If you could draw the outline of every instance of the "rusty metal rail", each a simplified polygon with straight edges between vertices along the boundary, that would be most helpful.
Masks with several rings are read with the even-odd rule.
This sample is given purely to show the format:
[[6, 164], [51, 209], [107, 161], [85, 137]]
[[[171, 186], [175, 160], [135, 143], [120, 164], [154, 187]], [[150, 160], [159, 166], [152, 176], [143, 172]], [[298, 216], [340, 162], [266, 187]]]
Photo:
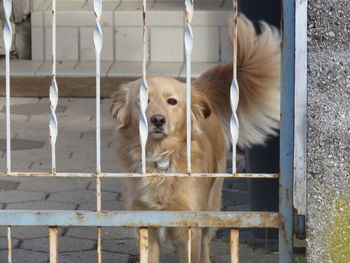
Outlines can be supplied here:
[[97, 177], [102, 178], [115, 178], [138, 177], [189, 177], [187, 176], [194, 177], [217, 177], [240, 178], [261, 178], [274, 179], [279, 178], [279, 174], [273, 173], [237, 173], [233, 174], [229, 173], [194, 173], [190, 174], [186, 173], [148, 173], [144, 174], [132, 173], [103, 173], [99, 174], [93, 173], [58, 173], [54, 174], [50, 173], [45, 173], [23, 172], [18, 172], [4, 173], [0, 172], [0, 176], [27, 177], [53, 177], [53, 175], [56, 177], [72, 177], [95, 178]]
[[278, 228], [280, 224], [280, 217], [278, 213], [274, 212], [200, 212], [174, 211], [82, 211], [73, 211], [23, 210], [0, 210], [0, 225], [17, 226], [15, 225], [48, 226], [99, 226], [104, 227], [109, 226], [132, 227], [155, 227], [159, 226], [168, 227], [220, 227], [243, 228]]

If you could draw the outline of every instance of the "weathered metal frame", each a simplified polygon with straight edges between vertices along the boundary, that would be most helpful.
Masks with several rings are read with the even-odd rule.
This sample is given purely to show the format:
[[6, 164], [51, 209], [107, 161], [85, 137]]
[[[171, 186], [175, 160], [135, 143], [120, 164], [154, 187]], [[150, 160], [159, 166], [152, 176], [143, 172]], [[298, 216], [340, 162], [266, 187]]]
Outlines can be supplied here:
[[[52, 152], [52, 166], [51, 173], [11, 172], [11, 165], [10, 78], [10, 59], [9, 54], [12, 41], [12, 31], [10, 21], [12, 0], [3, 0], [5, 17], [4, 30], [4, 36], [6, 60], [6, 78], [7, 172], [0, 172], [0, 176], [71, 177], [87, 177], [96, 178], [96, 211], [48, 211], [4, 210], [0, 211], [0, 225], [8, 225], [8, 262], [12, 262], [12, 250], [11, 227], [19, 225], [48, 226], [49, 232], [50, 262], [58, 262], [58, 243], [57, 226], [97, 226], [97, 262], [102, 262], [102, 255], [101, 227], [108, 226], [117, 226], [140, 227], [139, 235], [140, 262], [148, 262], [148, 227], [153, 226], [176, 227], [188, 227], [188, 248], [190, 261], [191, 235], [191, 227], [230, 227], [231, 262], [238, 262], [239, 228], [263, 227], [268, 228], [280, 228], [279, 251], [280, 263], [293, 263], [293, 244], [292, 240], [293, 232], [293, 166], [295, 162], [294, 153], [298, 154], [293, 145], [295, 132], [294, 119], [295, 106], [294, 101], [296, 82], [295, 80], [296, 20], [295, 5], [304, 5], [305, 12], [305, 0], [298, 3], [294, 0], [283, 0], [283, 35], [281, 125], [281, 160], [280, 164], [281, 174], [250, 174], [236, 173], [235, 162], [233, 157], [233, 173], [209, 174], [204, 173], [192, 174], [190, 154], [187, 155], [188, 173], [182, 174], [146, 174], [145, 149], [147, 137], [141, 138], [142, 152], [142, 174], [128, 173], [102, 173], [101, 168], [100, 119], [100, 57], [102, 46], [102, 33], [100, 22], [102, 11], [102, 0], [94, 0], [94, 11], [96, 19], [96, 26], [94, 32], [94, 40], [96, 56], [96, 173], [60, 173], [56, 172], [55, 149], [56, 140], [58, 133], [58, 125], [55, 111], [58, 103], [58, 89], [56, 78], [56, 1], [52, 0], [52, 53], [52, 81], [50, 87], [51, 114], [49, 123]], [[280, 178], [280, 212], [184, 212], [106, 211], [102, 211], [101, 202], [101, 178], [146, 177], [173, 176], [249, 178]], [[191, 28], [191, 23], [193, 15], [193, 0], [185, 0], [186, 25], [185, 30], [185, 36], [187, 104], [187, 135], [190, 136], [190, 124], [191, 55], [193, 44], [193, 36]], [[141, 110], [143, 114], [140, 123], [140, 134], [142, 135], [147, 127], [147, 120], [144, 115], [147, 103], [146, 63], [147, 57], [146, 41], [147, 37], [146, 14], [146, 0], [143, 0], [143, 53], [142, 80], [140, 90]], [[231, 105], [233, 113], [230, 125], [233, 145], [237, 143], [238, 133], [238, 120], [235, 112], [237, 107], [239, 91], [236, 76], [236, 60], [237, 52], [235, 48], [233, 56], [234, 65], [233, 80], [231, 86]], [[237, 16], [237, 0], [233, 0], [234, 15]], [[188, 137], [187, 152], [191, 152], [190, 137]], [[234, 43], [237, 39], [237, 31], [234, 31]], [[303, 118], [302, 114], [298, 116]]]
[[84, 211], [80, 210], [76, 211], [26, 210], [0, 210], [0, 225], [6, 225], [10, 226], [19, 225], [23, 226], [27, 225], [40, 226], [100, 226], [104, 227], [109, 226], [132, 227], [154, 227], [158, 226], [171, 227], [223, 227], [246, 228], [256, 227], [263, 228], [278, 228], [280, 223], [280, 218], [278, 213], [274, 212], [204, 212], [170, 211], [96, 211]]
[[293, 203], [298, 215], [306, 215], [306, 151], [307, 129], [306, 130], [307, 122], [306, 118], [307, 96], [307, 12], [308, 0], [301, 0], [296, 2], [295, 11], [295, 91], [295, 113], [294, 120], [295, 118], [294, 129], [295, 133], [294, 138], [294, 178]]
[[281, 111], [280, 134], [280, 163], [279, 196], [279, 208], [281, 224], [279, 230], [279, 262], [284, 263], [293, 263], [293, 190], [294, 156], [294, 113], [295, 67], [295, 10], [296, 0], [283, 0], [282, 5], [283, 22], [282, 33], [282, 68], [281, 74], [282, 78], [281, 83]]
[[[148, 173], [144, 174], [134, 173], [77, 173], [57, 173], [53, 176], [58, 177], [70, 177], [93, 178], [115, 178], [138, 177], [186, 177], [190, 175], [186, 173]], [[191, 173], [190, 176], [193, 177], [218, 177], [241, 178], [267, 178], [271, 179], [275, 178], [279, 178], [279, 174], [273, 173], [260, 173], [262, 174], [254, 173], [195, 173]], [[22, 172], [0, 173], [0, 176], [25, 177], [52, 177], [53, 173], [42, 173]]]

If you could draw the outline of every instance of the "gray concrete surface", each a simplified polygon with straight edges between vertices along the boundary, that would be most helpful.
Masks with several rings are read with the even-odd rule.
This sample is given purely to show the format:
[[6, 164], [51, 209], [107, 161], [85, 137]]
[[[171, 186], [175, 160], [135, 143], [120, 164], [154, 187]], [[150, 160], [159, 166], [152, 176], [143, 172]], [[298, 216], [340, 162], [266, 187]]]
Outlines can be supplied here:
[[[0, 181], [0, 209], [35, 209], [94, 210], [96, 206], [95, 183], [94, 179], [74, 178], [16, 178], [2, 177]], [[49, 114], [49, 99], [27, 98], [12, 98], [11, 116], [12, 132], [12, 171], [50, 171], [51, 163], [48, 122]], [[95, 99], [78, 99], [60, 98], [57, 112], [59, 127], [57, 146], [57, 171], [62, 172], [94, 172], [95, 166]], [[59, 227], [59, 246], [60, 262], [75, 263], [82, 263], [96, 262], [96, 229], [91, 227]], [[13, 262], [26, 262], [35, 263], [48, 262], [48, 229], [44, 227], [19, 227], [13, 227]], [[134, 230], [130, 228], [102, 228], [103, 262], [112, 262], [129, 263], [134, 262], [137, 257], [137, 243], [135, 237]], [[107, 111], [111, 100], [104, 99], [101, 106], [102, 154], [102, 171], [107, 172], [114, 172], [119, 171], [114, 152], [117, 143], [113, 141], [114, 122]], [[223, 210], [248, 210], [247, 181], [242, 179], [226, 180], [223, 195]], [[278, 263], [278, 255], [261, 249], [251, 247], [246, 244], [249, 239], [249, 231], [242, 229], [240, 251], [242, 263]], [[123, 200], [121, 194], [121, 179], [102, 179], [102, 210], [123, 210]], [[229, 229], [219, 229], [212, 245], [212, 262], [219, 263], [229, 262]], [[6, 171], [5, 136], [5, 123], [4, 98], [0, 97], [0, 171]], [[0, 262], [7, 262], [7, 252], [6, 227], [1, 226], [0, 231]], [[162, 257], [162, 262], [178, 262], [176, 253], [168, 250]], [[239, 169], [243, 169], [244, 163], [240, 155]]]
[[322, 0], [320, 1], [309, 1], [308, 42], [308, 141], [307, 145], [308, 153], [308, 169], [307, 173], [308, 191], [307, 218], [308, 236], [307, 243], [308, 263], [350, 263], [350, 51], [349, 47], [350, 39], [350, 2], [346, 0]]

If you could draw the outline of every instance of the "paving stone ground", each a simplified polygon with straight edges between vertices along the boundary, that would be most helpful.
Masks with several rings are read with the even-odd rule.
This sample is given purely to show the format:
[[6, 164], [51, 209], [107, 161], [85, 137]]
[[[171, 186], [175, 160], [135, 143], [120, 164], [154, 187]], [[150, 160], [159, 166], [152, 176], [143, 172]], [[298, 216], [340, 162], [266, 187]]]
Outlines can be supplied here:
[[[94, 179], [80, 178], [13, 178], [5, 177], [0, 179], [0, 209], [94, 210], [96, 205], [95, 184]], [[12, 157], [12, 171], [33, 172], [49, 172], [51, 167], [51, 156], [48, 125], [49, 113], [49, 102], [47, 98], [12, 98], [11, 116]], [[60, 98], [57, 113], [59, 128], [57, 143], [57, 171], [62, 172], [93, 172], [95, 168], [95, 100], [87, 98]], [[75, 263], [83, 263], [96, 262], [96, 229], [91, 227], [59, 227], [59, 244], [60, 262]], [[26, 262], [35, 263], [48, 262], [48, 229], [44, 227], [23, 227], [13, 227], [13, 262]], [[102, 228], [103, 262], [114, 262], [127, 263], [136, 262], [137, 254], [137, 243], [134, 230], [130, 228], [110, 228]], [[101, 103], [102, 159], [102, 172], [121, 172], [114, 158], [114, 151], [117, 144], [113, 139], [114, 123], [108, 112], [110, 99], [103, 99]], [[237, 179], [234, 181], [226, 180], [223, 195], [223, 210], [248, 210], [247, 180]], [[121, 179], [115, 179], [108, 178], [102, 180], [102, 210], [123, 210]], [[278, 255], [261, 249], [253, 248], [246, 244], [249, 240], [249, 231], [243, 230], [241, 236], [240, 254], [242, 263], [278, 263]], [[217, 234], [212, 245], [212, 263], [229, 263], [229, 242], [228, 229], [221, 229]], [[6, 171], [5, 99], [0, 96], [0, 171]], [[7, 262], [7, 252], [6, 227], [0, 227], [0, 262]], [[172, 250], [167, 250], [162, 256], [161, 262], [178, 262], [177, 254]], [[241, 159], [240, 167], [245, 166]]]

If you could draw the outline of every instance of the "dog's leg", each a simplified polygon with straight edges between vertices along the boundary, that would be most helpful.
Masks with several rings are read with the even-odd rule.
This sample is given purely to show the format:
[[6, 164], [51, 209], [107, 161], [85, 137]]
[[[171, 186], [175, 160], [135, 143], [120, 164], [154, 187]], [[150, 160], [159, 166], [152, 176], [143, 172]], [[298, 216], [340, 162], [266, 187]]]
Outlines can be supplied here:
[[191, 263], [203, 263], [200, 261], [201, 251], [201, 245], [202, 233], [202, 229], [198, 228], [192, 228], [192, 236], [191, 255]]
[[191, 233], [191, 262], [188, 262], [188, 230], [185, 228], [178, 228], [174, 229], [174, 233], [177, 238], [177, 243], [179, 251], [180, 262], [183, 263], [203, 263], [200, 261], [201, 249], [201, 242], [202, 230], [199, 228], [192, 228]]
[[149, 256], [148, 255], [149, 263], [159, 263], [160, 253], [160, 247], [158, 235], [158, 229], [156, 228], [149, 228], [149, 235], [148, 244], [149, 252], [148, 250]]
[[201, 262], [206, 263], [210, 263], [210, 245], [213, 234], [213, 229], [207, 228], [203, 228], [202, 231], [202, 235], [201, 258]]

